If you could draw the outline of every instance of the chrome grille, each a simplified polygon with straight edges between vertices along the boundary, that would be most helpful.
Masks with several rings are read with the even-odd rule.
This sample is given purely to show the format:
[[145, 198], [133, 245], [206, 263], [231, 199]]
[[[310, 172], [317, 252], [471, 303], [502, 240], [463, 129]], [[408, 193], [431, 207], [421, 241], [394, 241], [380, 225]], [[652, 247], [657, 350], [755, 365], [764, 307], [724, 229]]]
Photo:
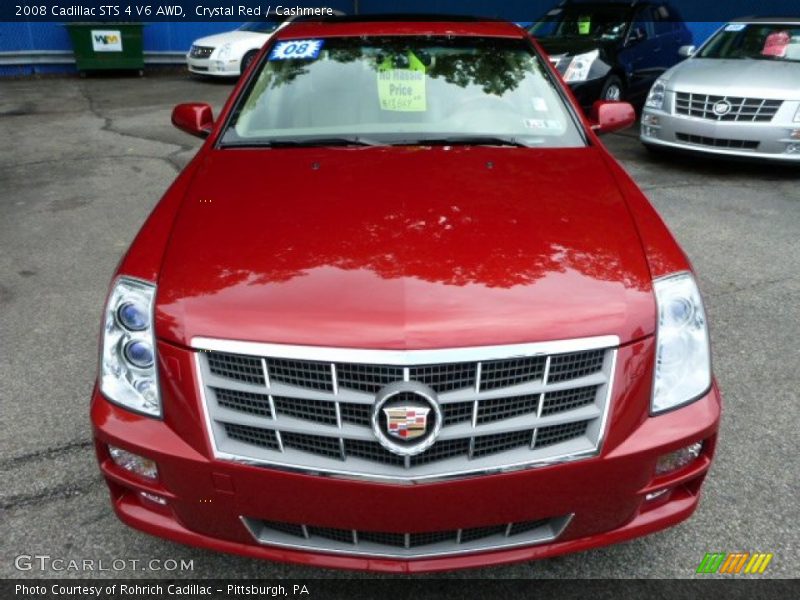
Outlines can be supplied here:
[[[751, 98], [687, 93], [683, 92], [676, 92], [675, 113], [689, 116], [720, 121], [765, 122], [771, 121], [782, 105], [782, 100]], [[714, 105], [721, 101], [727, 101], [731, 107], [727, 114], [721, 115], [714, 113]]]
[[572, 518], [572, 514], [560, 517], [539, 519], [478, 527], [424, 532], [385, 532], [327, 527], [242, 517], [242, 522], [256, 541], [263, 544], [341, 554], [393, 557], [410, 559], [484, 551], [495, 549], [539, 544], [557, 539], [563, 533]]
[[546, 361], [545, 357], [538, 356], [497, 361], [489, 361], [481, 366], [481, 390], [488, 390], [511, 386], [540, 378], [544, 371]]
[[700, 145], [721, 148], [741, 149], [750, 150], [756, 150], [760, 145], [760, 141], [719, 138], [710, 137], [691, 134], [679, 133], [675, 134], [677, 140], [685, 142]]
[[214, 47], [209, 47], [193, 45], [190, 50], [190, 55], [192, 58], [205, 59], [210, 57], [214, 50]]
[[[207, 416], [217, 457], [319, 473], [404, 481], [478, 473], [590, 456], [600, 448], [618, 340], [609, 336], [564, 342], [445, 350], [396, 351], [298, 347], [198, 339], [192, 344], [203, 351], [196, 354]], [[372, 429], [372, 406], [381, 387], [402, 380], [422, 382], [437, 391], [443, 424], [436, 443], [418, 455], [403, 458], [379, 444]]]

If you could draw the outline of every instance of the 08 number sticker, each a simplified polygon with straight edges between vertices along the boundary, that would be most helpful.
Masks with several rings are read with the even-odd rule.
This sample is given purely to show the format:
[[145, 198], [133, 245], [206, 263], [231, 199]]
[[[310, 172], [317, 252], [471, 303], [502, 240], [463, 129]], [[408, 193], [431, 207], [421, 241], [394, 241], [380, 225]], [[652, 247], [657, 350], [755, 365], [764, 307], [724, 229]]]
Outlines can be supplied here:
[[307, 59], [317, 59], [323, 45], [323, 40], [292, 40], [290, 41], [282, 41], [275, 45], [270, 54], [269, 60]]

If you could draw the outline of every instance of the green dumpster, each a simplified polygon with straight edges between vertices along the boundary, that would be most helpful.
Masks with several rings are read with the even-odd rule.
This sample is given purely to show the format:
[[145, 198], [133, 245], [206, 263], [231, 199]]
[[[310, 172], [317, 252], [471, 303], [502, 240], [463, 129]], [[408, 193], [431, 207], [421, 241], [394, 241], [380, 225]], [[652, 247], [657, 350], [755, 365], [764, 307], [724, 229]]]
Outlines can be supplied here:
[[144, 70], [142, 23], [70, 23], [66, 25], [72, 42], [77, 69], [82, 73], [93, 70], [138, 70], [141, 76]]

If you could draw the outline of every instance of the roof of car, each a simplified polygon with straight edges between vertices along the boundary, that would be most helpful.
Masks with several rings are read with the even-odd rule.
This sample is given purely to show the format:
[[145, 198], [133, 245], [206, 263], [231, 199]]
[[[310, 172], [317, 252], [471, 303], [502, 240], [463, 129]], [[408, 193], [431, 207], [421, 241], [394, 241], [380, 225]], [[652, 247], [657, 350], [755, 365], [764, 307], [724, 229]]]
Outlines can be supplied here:
[[762, 23], [794, 24], [800, 24], [800, 17], [782, 17], [776, 16], [772, 17], [758, 16], [748, 16], [746, 17], [741, 17], [731, 20], [730, 22]]
[[471, 37], [487, 37], [522, 38], [527, 34], [522, 28], [511, 22], [488, 18], [442, 15], [395, 14], [387, 15], [341, 16], [304, 21], [296, 21], [276, 34], [276, 39], [299, 39], [312, 37], [344, 37], [368, 35], [449, 35]]

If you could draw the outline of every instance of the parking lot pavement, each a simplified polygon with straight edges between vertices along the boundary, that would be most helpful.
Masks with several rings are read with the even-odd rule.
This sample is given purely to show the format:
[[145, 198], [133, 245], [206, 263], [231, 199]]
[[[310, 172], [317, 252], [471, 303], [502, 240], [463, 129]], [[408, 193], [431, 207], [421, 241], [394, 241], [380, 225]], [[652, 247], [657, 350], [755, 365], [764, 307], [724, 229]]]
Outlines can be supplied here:
[[[13, 558], [20, 554], [42, 554], [69, 559], [193, 559], [194, 570], [182, 572], [123, 570], [117, 576], [286, 577], [362, 576], [257, 561], [190, 548], [140, 534], [122, 525], [114, 516], [94, 462], [87, 404], [96, 368], [97, 337], [103, 300], [116, 263], [156, 201], [200, 143], [169, 126], [170, 109], [180, 101], [208, 101], [218, 111], [231, 89], [231, 84], [197, 81], [176, 75], [140, 79], [112, 78], [20, 80], [0, 83], [0, 424], [0, 540], [0, 576], [84, 576], [92, 573], [16, 571]], [[674, 529], [621, 545], [533, 563], [451, 574], [455, 577], [691, 577], [705, 552], [761, 551], [776, 555], [765, 576], [797, 577], [800, 554], [800, 491], [797, 424], [800, 419], [800, 321], [798, 308], [800, 261], [800, 172], [750, 165], [710, 162], [700, 158], [657, 160], [648, 156], [631, 132], [606, 138], [607, 143], [662, 213], [698, 270], [712, 328], [715, 368], [726, 401], [718, 454], [697, 515]]]

